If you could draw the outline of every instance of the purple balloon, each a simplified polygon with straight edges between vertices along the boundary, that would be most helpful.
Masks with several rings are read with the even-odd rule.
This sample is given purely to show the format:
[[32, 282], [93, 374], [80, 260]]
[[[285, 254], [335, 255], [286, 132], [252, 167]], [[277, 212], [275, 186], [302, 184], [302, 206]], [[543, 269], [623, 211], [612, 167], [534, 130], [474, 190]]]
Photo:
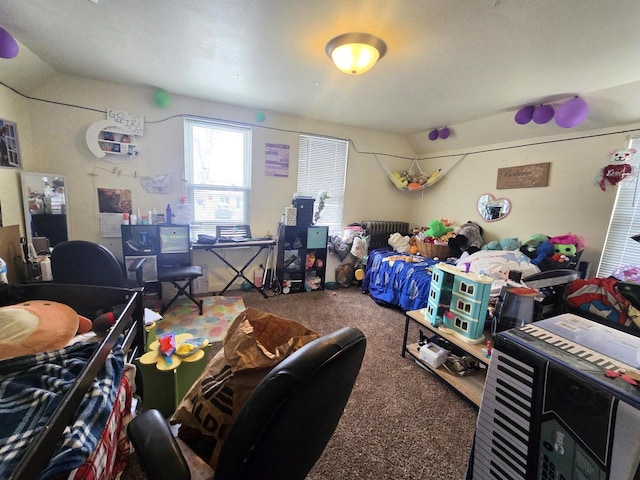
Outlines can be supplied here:
[[558, 126], [564, 128], [571, 128], [577, 126], [585, 120], [589, 112], [589, 108], [586, 102], [582, 99], [578, 97], [574, 97], [566, 102], [557, 109], [555, 116], [555, 121]]
[[539, 105], [534, 111], [532, 117], [533, 121], [538, 124], [545, 124], [549, 122], [554, 116], [554, 108], [549, 105]]
[[439, 131], [438, 136], [441, 139], [446, 139], [449, 137], [450, 133], [450, 131], [448, 127], [444, 127]]
[[4, 29], [0, 26], [0, 57], [9, 59], [17, 56], [19, 47], [15, 39]]
[[525, 106], [518, 111], [515, 116], [515, 122], [521, 125], [526, 124], [530, 122], [533, 116], [535, 106]]
[[437, 140], [438, 136], [438, 130], [436, 129], [431, 130], [428, 135], [429, 140], [433, 141]]

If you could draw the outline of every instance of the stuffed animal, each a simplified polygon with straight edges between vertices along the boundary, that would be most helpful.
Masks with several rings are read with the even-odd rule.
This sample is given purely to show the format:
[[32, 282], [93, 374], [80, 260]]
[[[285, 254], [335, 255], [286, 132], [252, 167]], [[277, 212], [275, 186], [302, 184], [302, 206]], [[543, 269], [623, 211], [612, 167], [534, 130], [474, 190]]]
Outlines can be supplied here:
[[439, 238], [454, 230], [453, 227], [447, 227], [442, 221], [438, 220], [433, 220], [429, 222], [429, 227], [424, 233], [425, 237]]
[[455, 237], [453, 237], [448, 240], [448, 244], [452, 252], [452, 256], [456, 257], [460, 257], [462, 253], [466, 251], [470, 254], [474, 253], [480, 250], [484, 242], [482, 235], [484, 230], [476, 222], [468, 221], [467, 223], [463, 224], [457, 232]]
[[548, 241], [550, 237], [546, 235], [542, 234], [534, 234], [522, 243], [521, 252], [525, 248], [529, 252], [534, 252], [539, 245], [544, 241]]
[[611, 150], [609, 156], [610, 163], [601, 169], [599, 185], [602, 191], [606, 191], [606, 184], [608, 183], [614, 186], [618, 183], [631, 175], [633, 171], [633, 167], [630, 163], [633, 156], [636, 152], [636, 149], [632, 148], [633, 149]]
[[571, 257], [575, 255], [577, 251], [576, 245], [574, 244], [554, 244], [554, 254], [560, 255], [564, 255], [568, 257]]
[[541, 262], [548, 257], [552, 256], [554, 253], [554, 245], [550, 241], [546, 241], [539, 244], [535, 251], [535, 257], [532, 257], [531, 264], [537, 265]]
[[401, 235], [401, 234], [397, 232], [390, 235], [388, 242], [395, 252], [396, 251], [400, 253], [405, 253], [410, 252], [410, 237]]
[[519, 249], [520, 245], [518, 238], [506, 238], [499, 241], [492, 241], [482, 246], [482, 250], [497, 250], [510, 251]]

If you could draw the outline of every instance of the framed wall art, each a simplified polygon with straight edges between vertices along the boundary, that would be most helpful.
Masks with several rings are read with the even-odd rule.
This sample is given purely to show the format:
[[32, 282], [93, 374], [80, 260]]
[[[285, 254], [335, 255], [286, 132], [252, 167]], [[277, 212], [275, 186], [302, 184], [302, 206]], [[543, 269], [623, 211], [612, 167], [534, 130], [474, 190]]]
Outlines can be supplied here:
[[21, 158], [19, 149], [19, 145], [17, 127], [15, 123], [0, 118], [0, 167], [7, 168], [22, 168]]

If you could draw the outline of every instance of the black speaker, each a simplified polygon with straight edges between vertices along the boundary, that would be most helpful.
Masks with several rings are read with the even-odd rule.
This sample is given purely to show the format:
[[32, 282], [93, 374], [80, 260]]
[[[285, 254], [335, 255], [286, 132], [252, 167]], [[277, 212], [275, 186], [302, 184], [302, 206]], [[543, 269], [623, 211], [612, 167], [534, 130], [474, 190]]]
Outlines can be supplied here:
[[314, 203], [315, 199], [311, 197], [297, 197], [292, 200], [292, 205], [297, 209], [296, 224], [298, 226], [309, 226], [313, 224], [313, 215]]

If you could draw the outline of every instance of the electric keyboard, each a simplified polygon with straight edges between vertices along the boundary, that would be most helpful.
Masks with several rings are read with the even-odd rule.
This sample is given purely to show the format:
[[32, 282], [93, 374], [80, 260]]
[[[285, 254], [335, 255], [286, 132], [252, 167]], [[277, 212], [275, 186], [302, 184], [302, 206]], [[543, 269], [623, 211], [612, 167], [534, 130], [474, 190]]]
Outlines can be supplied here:
[[619, 378], [611, 378], [604, 374], [608, 370], [619, 372], [639, 369], [640, 338], [569, 313], [500, 333], [495, 339], [478, 418], [469, 479], [579, 479], [592, 480], [640, 478], [640, 422], [640, 389]]

